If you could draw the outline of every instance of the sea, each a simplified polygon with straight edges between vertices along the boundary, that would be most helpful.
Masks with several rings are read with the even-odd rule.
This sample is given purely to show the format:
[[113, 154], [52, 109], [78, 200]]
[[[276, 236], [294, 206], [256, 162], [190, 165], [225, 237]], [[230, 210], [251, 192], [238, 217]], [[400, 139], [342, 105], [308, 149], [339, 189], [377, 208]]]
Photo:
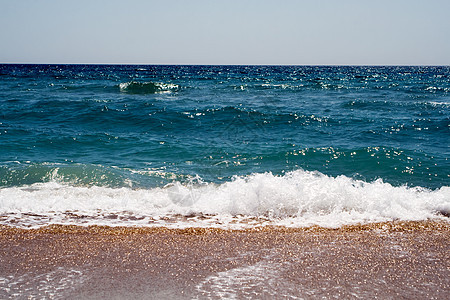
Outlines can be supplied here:
[[171, 228], [204, 227], [235, 229], [263, 226], [309, 227], [314, 226], [334, 228], [346, 225], [398, 221], [438, 220], [447, 222], [450, 212], [450, 66], [194, 66], [172, 65], [37, 65], [3, 64], [0, 68], [0, 225], [33, 228], [54, 224], [167, 227]]

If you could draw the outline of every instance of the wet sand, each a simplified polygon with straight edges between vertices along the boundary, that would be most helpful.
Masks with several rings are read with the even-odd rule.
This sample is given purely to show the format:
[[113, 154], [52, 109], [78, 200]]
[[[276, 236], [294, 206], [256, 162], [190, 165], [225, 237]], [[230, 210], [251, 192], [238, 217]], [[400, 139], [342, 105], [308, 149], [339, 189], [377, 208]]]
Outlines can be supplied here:
[[450, 291], [450, 224], [443, 222], [407, 222], [403, 223], [384, 223], [361, 226], [351, 226], [333, 230], [320, 228], [294, 229], [275, 227], [237, 231], [212, 229], [187, 229], [103, 227], [52, 226], [34, 230], [19, 229], [5, 226], [0, 227], [0, 298], [79, 299], [204, 299], [236, 298], [273, 299], [319, 298], [446, 299]]

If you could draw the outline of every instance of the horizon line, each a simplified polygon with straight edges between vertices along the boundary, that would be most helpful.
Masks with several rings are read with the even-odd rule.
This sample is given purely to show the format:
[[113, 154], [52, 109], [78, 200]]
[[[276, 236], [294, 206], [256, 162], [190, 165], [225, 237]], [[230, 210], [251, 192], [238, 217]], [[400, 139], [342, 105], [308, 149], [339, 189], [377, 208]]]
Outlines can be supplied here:
[[1, 65], [101, 65], [108, 66], [106, 65], [117, 66], [121, 65], [124, 66], [128, 65], [131, 66], [297, 66], [301, 67], [314, 66], [324, 66], [341, 67], [345, 66], [366, 67], [402, 67], [400, 66], [409, 67], [449, 67], [450, 64], [188, 64], [166, 63], [42, 63], [20, 62], [0, 62]]

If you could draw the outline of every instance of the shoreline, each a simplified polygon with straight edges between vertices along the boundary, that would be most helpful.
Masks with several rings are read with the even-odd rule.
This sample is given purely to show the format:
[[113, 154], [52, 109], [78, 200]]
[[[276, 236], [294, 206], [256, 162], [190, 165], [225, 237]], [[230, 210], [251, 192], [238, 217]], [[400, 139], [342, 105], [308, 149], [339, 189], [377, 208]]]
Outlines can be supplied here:
[[180, 228], [168, 227], [162, 225], [154, 226], [140, 226], [136, 225], [130, 226], [119, 225], [115, 226], [103, 225], [58, 224], [53, 224], [37, 227], [29, 228], [17, 227], [9, 225], [0, 225], [0, 235], [26, 233], [70, 234], [88, 233], [93, 234], [148, 234], [157, 233], [200, 234], [234, 232], [282, 232], [286, 233], [301, 232], [332, 232], [365, 231], [397, 232], [412, 231], [430, 231], [437, 230], [450, 231], [450, 221], [440, 219], [423, 220], [421, 221], [390, 221], [361, 224], [345, 225], [338, 227], [324, 227], [316, 225], [301, 227], [291, 227], [279, 225], [269, 225], [253, 226], [246, 228], [230, 229], [226, 229], [218, 227], [197, 227], [193, 226]]
[[249, 298], [323, 298], [343, 297], [348, 298], [417, 298], [444, 299], [450, 291], [450, 222], [422, 221], [418, 222], [392, 222], [347, 226], [335, 229], [315, 227], [305, 228], [266, 227], [241, 230], [228, 230], [209, 228], [170, 229], [159, 227], [122, 227], [55, 225], [34, 229], [21, 229], [0, 225], [0, 298], [10, 298], [45, 297], [55, 299], [98, 299], [105, 298], [120, 299], [133, 298], [138, 299]]

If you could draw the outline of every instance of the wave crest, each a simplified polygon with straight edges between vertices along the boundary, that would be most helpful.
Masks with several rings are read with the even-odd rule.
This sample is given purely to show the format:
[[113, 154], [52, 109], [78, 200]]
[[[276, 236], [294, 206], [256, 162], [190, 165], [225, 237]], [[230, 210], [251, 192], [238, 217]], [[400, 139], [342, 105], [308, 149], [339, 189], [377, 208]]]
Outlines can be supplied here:
[[120, 91], [124, 93], [135, 94], [151, 94], [165, 92], [169, 92], [178, 90], [179, 86], [175, 84], [169, 84], [153, 82], [145, 82], [129, 81], [131, 82], [120, 83], [119, 86]]
[[110, 225], [127, 225], [193, 227], [210, 227], [239, 228], [257, 225], [278, 225], [294, 227], [302, 227], [316, 225], [327, 227], [337, 227], [350, 224], [380, 222], [396, 220], [415, 221], [433, 218], [444, 218], [445, 213], [450, 211], [450, 187], [445, 186], [435, 191], [418, 187], [396, 187], [379, 180], [370, 183], [349, 178], [345, 176], [332, 177], [316, 172], [297, 170], [278, 177], [270, 173], [261, 173], [235, 178], [231, 181], [220, 184], [206, 183], [198, 179], [182, 184], [176, 181], [163, 187], [144, 189], [70, 186], [54, 182], [40, 183], [19, 187], [11, 187], [0, 189], [0, 223], [17, 226], [39, 226], [54, 223]]

